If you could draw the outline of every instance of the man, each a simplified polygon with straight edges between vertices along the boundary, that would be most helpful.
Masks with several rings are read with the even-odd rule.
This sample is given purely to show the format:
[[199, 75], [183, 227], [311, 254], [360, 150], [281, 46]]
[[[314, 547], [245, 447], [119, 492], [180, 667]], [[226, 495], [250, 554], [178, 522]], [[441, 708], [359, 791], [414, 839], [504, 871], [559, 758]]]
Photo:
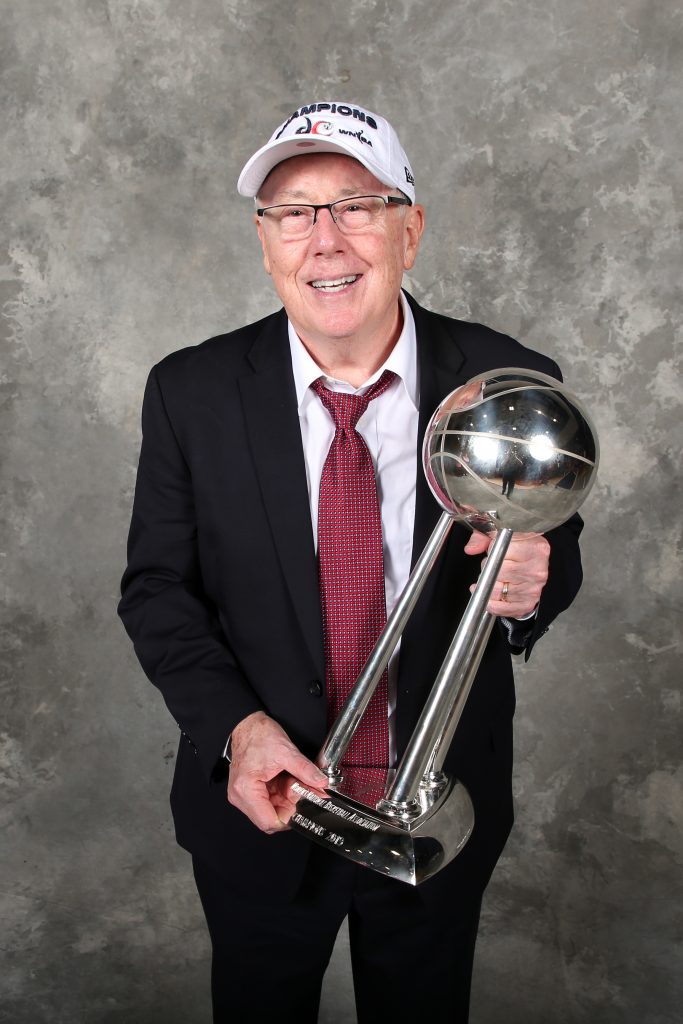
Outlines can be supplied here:
[[[440, 512], [423, 479], [418, 453], [425, 426], [442, 397], [480, 371], [515, 364], [559, 375], [556, 364], [494, 331], [427, 312], [401, 291], [402, 275], [416, 259], [424, 222], [408, 160], [389, 122], [363, 108], [332, 102], [310, 104], [295, 111], [244, 167], [237, 188], [256, 201], [255, 221], [265, 264], [285, 309], [263, 321], [166, 357], [150, 374], [143, 411], [143, 440], [120, 612], [146, 674], [160, 689], [182, 732], [172, 792], [177, 839], [190, 853], [213, 944], [212, 987], [215, 1021], [316, 1021], [321, 981], [340, 923], [348, 915], [359, 1021], [412, 1020], [417, 1011], [435, 1021], [467, 1021], [472, 960], [482, 894], [511, 827], [511, 727], [514, 704], [510, 651], [531, 648], [580, 585], [577, 518], [546, 536], [518, 535], [510, 545], [489, 610], [499, 617], [445, 765], [471, 793], [477, 823], [464, 851], [440, 873], [416, 889], [367, 870], [311, 844], [286, 826], [293, 809], [292, 779], [320, 788], [326, 780], [313, 762], [335, 708], [402, 587]], [[382, 753], [356, 757], [392, 766], [403, 751], [468, 598], [489, 540], [457, 526], [407, 628], [374, 712]], [[343, 495], [369, 473], [373, 483], [363, 494], [361, 519]], [[356, 425], [339, 425], [340, 408], [360, 410]], [[364, 609], [349, 636], [357, 604]], [[344, 556], [334, 552], [341, 534]]]

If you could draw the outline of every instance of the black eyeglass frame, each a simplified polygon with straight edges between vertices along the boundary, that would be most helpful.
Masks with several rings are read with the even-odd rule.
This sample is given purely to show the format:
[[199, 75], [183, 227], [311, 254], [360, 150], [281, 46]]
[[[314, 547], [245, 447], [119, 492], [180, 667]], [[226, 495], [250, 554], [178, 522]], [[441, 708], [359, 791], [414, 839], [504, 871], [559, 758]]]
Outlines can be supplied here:
[[324, 209], [328, 210], [335, 224], [337, 224], [337, 219], [334, 214], [332, 208], [339, 203], [353, 202], [353, 200], [357, 200], [373, 198], [383, 200], [386, 206], [390, 205], [413, 206], [412, 201], [406, 196], [393, 196], [364, 195], [360, 196], [353, 196], [335, 201], [331, 203], [323, 204], [292, 203], [278, 204], [256, 210], [256, 215], [262, 217], [270, 210], [288, 207], [312, 209], [314, 212], [312, 227], [316, 224], [318, 212]]

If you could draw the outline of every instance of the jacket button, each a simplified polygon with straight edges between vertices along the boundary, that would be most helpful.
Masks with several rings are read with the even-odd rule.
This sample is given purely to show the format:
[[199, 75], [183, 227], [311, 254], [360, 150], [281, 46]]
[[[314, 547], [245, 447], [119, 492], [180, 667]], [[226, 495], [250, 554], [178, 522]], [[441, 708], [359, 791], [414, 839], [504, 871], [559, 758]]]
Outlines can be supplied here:
[[316, 697], [320, 697], [322, 694], [322, 687], [319, 681], [313, 680], [309, 685], [309, 695]]

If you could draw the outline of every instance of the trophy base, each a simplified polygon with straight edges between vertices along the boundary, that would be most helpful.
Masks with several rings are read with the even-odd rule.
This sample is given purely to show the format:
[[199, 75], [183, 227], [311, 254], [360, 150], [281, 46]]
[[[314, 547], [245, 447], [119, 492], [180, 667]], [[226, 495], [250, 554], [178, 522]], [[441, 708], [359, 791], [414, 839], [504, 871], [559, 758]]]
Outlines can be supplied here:
[[299, 799], [289, 824], [293, 830], [347, 858], [380, 873], [415, 886], [432, 876], [453, 859], [464, 847], [474, 827], [474, 813], [471, 800], [464, 786], [456, 780], [448, 779], [443, 786], [419, 790], [415, 810], [409, 815], [399, 815], [379, 806], [384, 803], [384, 793], [394, 774], [393, 770], [370, 769], [345, 766], [324, 795], [295, 782], [293, 789]]

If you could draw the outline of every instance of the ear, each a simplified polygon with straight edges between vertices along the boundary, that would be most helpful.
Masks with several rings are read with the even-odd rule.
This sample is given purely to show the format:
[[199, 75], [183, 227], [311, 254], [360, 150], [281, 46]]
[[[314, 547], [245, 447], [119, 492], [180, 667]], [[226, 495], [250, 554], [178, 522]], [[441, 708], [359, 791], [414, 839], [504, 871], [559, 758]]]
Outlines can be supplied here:
[[404, 226], [404, 270], [410, 270], [414, 264], [419, 248], [421, 236], [424, 229], [424, 207], [418, 203], [407, 208]]
[[271, 267], [267, 244], [263, 228], [262, 219], [255, 214], [254, 215], [254, 221], [259, 239], [262, 249], [264, 268], [267, 274], [271, 275]]

